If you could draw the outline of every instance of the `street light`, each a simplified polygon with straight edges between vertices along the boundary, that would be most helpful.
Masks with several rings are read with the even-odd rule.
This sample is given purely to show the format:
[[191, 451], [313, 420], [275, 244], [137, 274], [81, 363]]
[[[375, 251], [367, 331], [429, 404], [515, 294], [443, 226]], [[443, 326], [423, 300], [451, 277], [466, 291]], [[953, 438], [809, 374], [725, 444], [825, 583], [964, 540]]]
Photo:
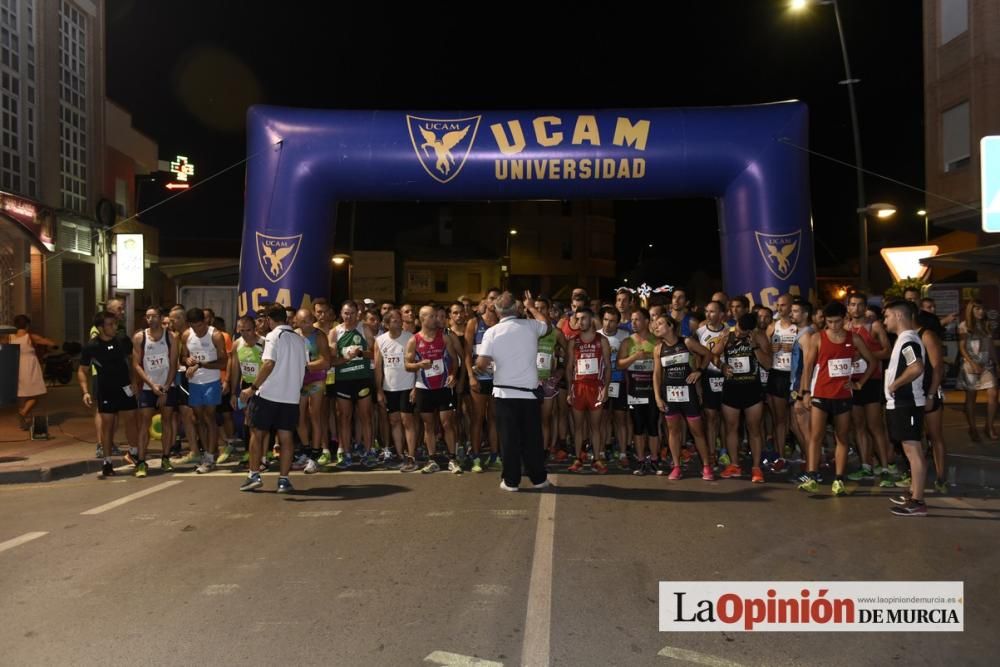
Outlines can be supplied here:
[[861, 81], [852, 77], [841, 18], [837, 0], [791, 0], [789, 7], [793, 11], [803, 11], [811, 4], [826, 5], [832, 5], [838, 32], [846, 78], [840, 84], [846, 84], [848, 91], [854, 145], [858, 203], [860, 280], [862, 289], [868, 290], [869, 286], [868, 248], [867, 235], [867, 215], [861, 211], [866, 208], [863, 178], [862, 155], [859, 126], [854, 91], [854, 84]]
[[516, 228], [510, 228], [506, 237], [506, 247], [504, 259], [504, 263], [501, 268], [504, 274], [503, 277], [503, 284], [504, 290], [509, 289], [509, 277], [511, 270], [511, 238], [519, 233]]
[[353, 265], [351, 255], [342, 253], [337, 253], [330, 259], [335, 267], [342, 267], [345, 263], [347, 266], [347, 299], [353, 299], [352, 271]]
[[929, 220], [926, 209], [921, 209], [916, 212], [917, 217], [922, 217], [924, 221], [925, 239], [925, 244], [929, 243]]

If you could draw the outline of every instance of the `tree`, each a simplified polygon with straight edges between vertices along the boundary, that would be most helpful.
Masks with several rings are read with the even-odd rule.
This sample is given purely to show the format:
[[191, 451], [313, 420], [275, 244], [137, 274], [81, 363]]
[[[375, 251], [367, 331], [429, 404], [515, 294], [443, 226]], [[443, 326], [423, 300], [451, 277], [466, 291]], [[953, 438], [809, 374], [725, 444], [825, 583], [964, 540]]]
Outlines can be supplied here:
[[922, 294], [922, 288], [925, 284], [920, 278], [906, 278], [896, 282], [886, 290], [884, 296], [886, 299], [893, 298], [903, 298], [905, 290], [910, 289], [915, 289]]

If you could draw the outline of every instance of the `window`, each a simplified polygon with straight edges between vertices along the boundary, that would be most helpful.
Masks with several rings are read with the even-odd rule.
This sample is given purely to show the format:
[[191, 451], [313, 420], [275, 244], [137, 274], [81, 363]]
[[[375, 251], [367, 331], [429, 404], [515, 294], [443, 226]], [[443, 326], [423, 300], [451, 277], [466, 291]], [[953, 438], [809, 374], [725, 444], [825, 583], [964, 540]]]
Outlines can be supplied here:
[[942, 145], [943, 167], [945, 172], [949, 172], [959, 169], [968, 165], [970, 161], [970, 118], [968, 102], [964, 102], [942, 112]]
[[968, 0], [940, 0], [940, 44], [945, 44], [968, 30]]
[[434, 271], [433, 277], [434, 283], [434, 294], [443, 294], [448, 292], [448, 275], [447, 271]]
[[60, 34], [61, 38], [60, 79], [60, 99], [62, 128], [60, 146], [63, 183], [62, 197], [63, 207], [82, 212], [86, 211], [88, 194], [87, 185], [86, 135], [87, 119], [86, 96], [87, 84], [85, 64], [88, 25], [86, 16], [71, 3], [65, 0], [60, 3]]

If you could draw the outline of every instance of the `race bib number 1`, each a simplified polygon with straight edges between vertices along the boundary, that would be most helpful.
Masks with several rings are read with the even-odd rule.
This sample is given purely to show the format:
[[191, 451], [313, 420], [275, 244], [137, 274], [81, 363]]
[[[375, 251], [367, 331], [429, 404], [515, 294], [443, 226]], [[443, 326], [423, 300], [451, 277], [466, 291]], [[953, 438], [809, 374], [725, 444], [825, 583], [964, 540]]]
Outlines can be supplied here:
[[674, 403], [689, 402], [689, 386], [669, 386], [666, 388], [667, 392], [667, 402]]

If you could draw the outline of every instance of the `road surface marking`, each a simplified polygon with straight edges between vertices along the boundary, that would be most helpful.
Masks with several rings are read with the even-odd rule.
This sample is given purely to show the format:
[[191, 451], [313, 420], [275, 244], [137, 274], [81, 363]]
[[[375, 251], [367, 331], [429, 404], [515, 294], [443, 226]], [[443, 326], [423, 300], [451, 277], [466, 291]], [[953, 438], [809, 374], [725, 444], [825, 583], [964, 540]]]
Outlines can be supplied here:
[[81, 512], [81, 515], [97, 515], [151, 494], [182, 483], [181, 481], [168, 481], [121, 498], [103, 505]]
[[434, 511], [426, 513], [426, 517], [450, 517], [454, 515], [454, 511], [450, 510], [443, 511]]
[[15, 538], [0, 543], [0, 552], [2, 552], [16, 547], [44, 536], [49, 533], [40, 531], [38, 532], [30, 532]]
[[521, 665], [528, 667], [547, 667], [550, 662], [550, 634], [555, 504], [556, 496], [552, 493], [543, 493], [539, 505], [532, 569], [529, 586], [527, 611], [521, 656]]
[[503, 663], [499, 662], [485, 660], [473, 657], [442, 651], [434, 651], [425, 658], [423, 662], [429, 662], [450, 667], [503, 667]]
[[515, 518], [519, 518], [527, 515], [527, 510], [507, 509], [498, 509], [489, 511], [497, 518], [508, 519]]
[[214, 584], [206, 587], [202, 592], [202, 594], [211, 596], [220, 595], [227, 595], [235, 592], [241, 587], [237, 584]]
[[300, 511], [297, 516], [301, 518], [333, 517], [341, 514], [343, 510], [323, 510], [321, 511]]
[[658, 652], [659, 656], [666, 657], [685, 662], [713, 667], [742, 667], [741, 664], [724, 659], [690, 650], [667, 646]]
[[509, 586], [498, 584], [478, 584], [474, 586], [474, 592], [479, 595], [502, 596], [509, 594]]

